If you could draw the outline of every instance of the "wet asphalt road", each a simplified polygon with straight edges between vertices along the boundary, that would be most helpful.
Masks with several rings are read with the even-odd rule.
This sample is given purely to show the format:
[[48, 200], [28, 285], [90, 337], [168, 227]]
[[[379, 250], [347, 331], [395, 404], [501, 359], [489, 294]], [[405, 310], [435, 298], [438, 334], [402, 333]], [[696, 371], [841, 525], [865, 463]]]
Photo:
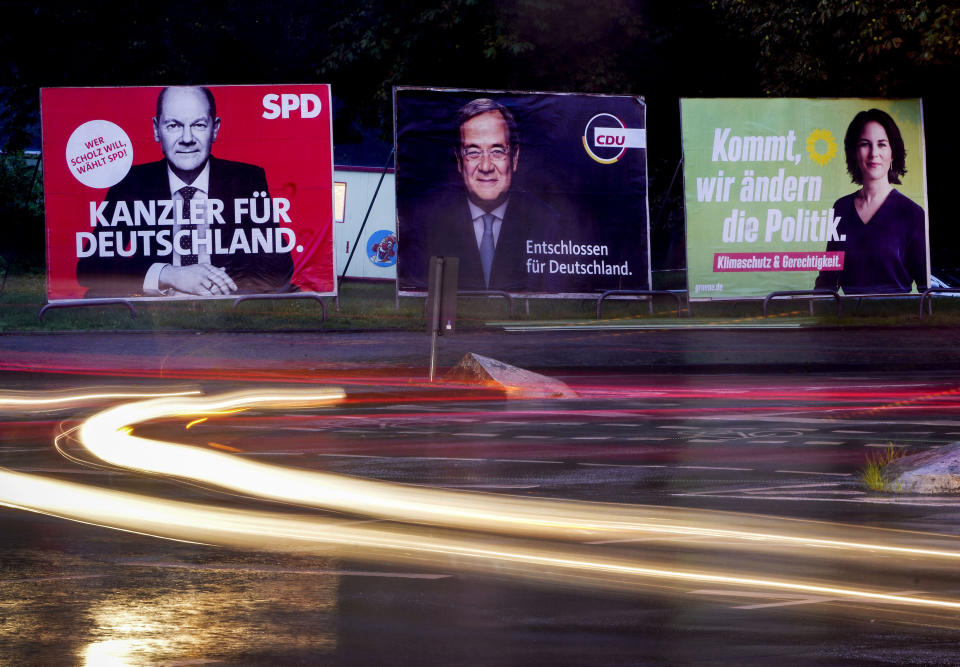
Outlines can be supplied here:
[[[416, 566], [331, 556], [188, 544], [117, 531], [4, 508], [0, 512], [3, 539], [0, 559], [0, 664], [497, 664], [958, 664], [958, 620], [952, 616], [725, 587], [653, 584], [626, 591], [518, 580], [508, 574], [464, 572], [450, 562]], [[562, 373], [582, 397], [571, 401], [512, 401], [462, 390], [455, 394], [416, 387], [358, 384], [347, 389], [359, 401], [320, 412], [289, 412], [221, 420], [184, 431], [182, 422], [145, 426], [150, 437], [231, 447], [240, 456], [284, 466], [456, 490], [724, 511], [959, 535], [960, 498], [900, 498], [864, 492], [856, 478], [868, 455], [891, 445], [917, 451], [952, 442], [960, 435], [960, 378], [952, 372], [707, 375], [591, 372], [583, 368]], [[52, 448], [53, 436], [97, 408], [89, 406], [73, 410], [6, 412], [0, 442], [0, 467], [119, 490], [247, 508], [263, 506], [256, 500], [122, 471], [88, 468], [65, 459]], [[950, 568], [913, 566], [868, 555], [851, 559], [821, 558], [793, 567], [789, 552], [764, 555], [685, 545], [651, 547], [641, 542], [615, 546], [630, 557], [654, 553], [680, 567], [751, 564], [758, 573], [783, 572], [928, 594], [960, 597], [960, 584]], [[196, 382], [212, 393], [242, 381], [189, 376], [216, 357], [206, 354], [186, 363], [178, 356], [172, 378], [124, 379], [127, 384]], [[4, 389], [84, 386], [91, 375], [7, 373], [2, 376]], [[303, 379], [290, 364], [276, 363], [267, 381]], [[350, 368], [333, 369], [347, 379]]]
[[[776, 321], [749, 321], [742, 327], [688, 327], [679, 319], [676, 329], [600, 330], [569, 329], [506, 332], [494, 326], [485, 331], [464, 331], [438, 339], [439, 369], [452, 368], [467, 352], [485, 355], [515, 366], [552, 373], [625, 372], [634, 374], [747, 373], [771, 374], [808, 373], [960, 371], [960, 328], [775, 328]], [[393, 331], [349, 332], [196, 333], [155, 331], [151, 332], [83, 332], [0, 334], [0, 372], [66, 372], [172, 378], [181, 377], [250, 380], [257, 374], [318, 377], [346, 372], [426, 378], [431, 343], [426, 333]]]
[[[460, 401], [441, 407], [421, 386], [428, 350], [425, 336], [405, 333], [311, 334], [73, 334], [0, 336], [3, 388], [47, 389], [117, 383], [200, 384], [209, 391], [258, 384], [336, 382], [377, 401], [313, 419], [300, 414], [267, 423], [237, 422], [197, 431], [197, 436], [241, 449], [243, 456], [289, 466], [458, 490], [721, 510], [953, 534], [960, 532], [954, 498], [892, 499], [864, 492], [855, 479], [868, 454], [890, 444], [917, 450], [952, 442], [960, 431], [955, 405], [960, 334], [949, 330], [849, 330], [469, 333], [441, 340], [440, 367], [450, 366], [469, 351], [567, 378], [585, 397], [574, 402]], [[953, 664], [960, 663], [953, 620], [786, 597], [753, 598], [757, 591], [651, 587], [627, 593], [539, 584], [462, 571], [452, 566], [417, 567], [322, 556], [184, 544], [3, 508], [3, 549], [0, 555], [0, 664], [703, 664]], [[52, 450], [52, 436], [94, 408], [74, 412], [6, 415], [0, 447], [0, 466], [107, 487], [247, 507], [261, 504], [181, 484], [76, 466]], [[867, 557], [859, 567], [827, 561], [815, 573], [947, 595], [956, 585], [952, 577], [931, 569], [868, 567]], [[679, 564], [712, 558], [710, 548], [669, 552]], [[756, 567], [776, 573], [790, 557], [756, 558]], [[715, 558], [742, 560], [720, 549]], [[183, 441], [183, 431], [158, 432]]]

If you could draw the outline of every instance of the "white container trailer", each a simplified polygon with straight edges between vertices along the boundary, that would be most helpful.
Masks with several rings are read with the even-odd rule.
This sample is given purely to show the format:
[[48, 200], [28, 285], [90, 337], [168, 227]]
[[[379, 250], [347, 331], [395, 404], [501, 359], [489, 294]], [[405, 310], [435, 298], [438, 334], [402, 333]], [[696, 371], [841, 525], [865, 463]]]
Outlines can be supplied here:
[[346, 267], [346, 278], [395, 280], [397, 249], [395, 193], [393, 168], [385, 171], [380, 168], [344, 166], [336, 166], [334, 171], [335, 191], [335, 239], [338, 276], [343, 276]]

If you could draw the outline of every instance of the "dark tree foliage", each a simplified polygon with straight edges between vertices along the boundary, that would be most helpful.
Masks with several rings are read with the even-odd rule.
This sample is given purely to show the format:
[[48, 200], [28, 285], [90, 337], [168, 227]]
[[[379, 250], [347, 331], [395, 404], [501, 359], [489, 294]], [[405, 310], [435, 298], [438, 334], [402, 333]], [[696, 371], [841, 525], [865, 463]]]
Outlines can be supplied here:
[[[161, 4], [132, 0], [122, 10], [53, 3], [49, 6], [11, 5], [0, 28], [3, 63], [9, 72], [2, 96], [3, 123], [0, 134], [8, 148], [21, 147], [38, 115], [38, 88], [44, 86], [148, 85], [194, 82], [199, 83], [330, 82], [337, 100], [338, 128], [349, 131], [352, 125], [379, 129], [385, 138], [390, 135], [393, 85], [416, 85], [646, 94], [651, 81], [663, 79], [684, 60], [677, 49], [667, 62], [657, 62], [657, 50], [669, 41], [673, 28], [649, 28], [647, 3], [636, 0], [519, 0], [507, 3], [490, 0], [449, 0], [395, 3], [378, 0], [362, 3], [337, 0], [320, 5], [300, 0], [278, 3], [228, 2], [190, 3], [174, 0]], [[658, 10], [670, 20], [683, 17]]]
[[[896, 0], [883, 4], [853, 0], [521, 0], [442, 0], [405, 2], [332, 0], [324, 3], [219, 0], [203, 3], [172, 0], [162, 3], [131, 0], [122, 7], [79, 3], [6, 3], [0, 31], [0, 63], [7, 75], [0, 82], [0, 149], [13, 150], [28, 146], [38, 129], [40, 86], [284, 83], [330, 82], [334, 96], [334, 133], [338, 147], [373, 137], [386, 144], [392, 140], [392, 86], [398, 85], [643, 94], [648, 104], [651, 216], [655, 264], [677, 268], [683, 265], [683, 209], [680, 179], [673, 181], [680, 158], [679, 97], [715, 96], [924, 96], [928, 138], [946, 131], [953, 118], [947, 99], [957, 75], [960, 11], [956, 3]], [[931, 213], [937, 204], [935, 184], [941, 142], [930, 141]]]
[[860, 0], [711, 0], [711, 5], [733, 36], [750, 44], [756, 49], [756, 66], [763, 94], [772, 96], [923, 97], [925, 134], [927, 138], [927, 176], [931, 240], [931, 259], [934, 269], [960, 266], [960, 236], [949, 194], [955, 189], [953, 171], [950, 167], [955, 121], [954, 86], [960, 76], [960, 4], [923, 0], [893, 0], [883, 3]]
[[397, 3], [377, 0], [356, 7], [330, 26], [331, 49], [322, 63], [321, 75], [331, 82], [353, 118], [361, 118], [364, 124], [389, 132], [392, 86], [412, 85], [510, 90], [538, 90], [634, 93], [636, 64], [649, 44], [640, 2], [628, 0], [553, 0], [519, 0], [508, 4], [489, 0], [450, 0], [432, 3]]
[[0, 27], [0, 56], [8, 77], [4, 79], [0, 102], [0, 149], [24, 148], [39, 120], [39, 87], [74, 86], [159, 85], [182, 83], [237, 84], [273, 82], [282, 83], [316, 81], [319, 62], [329, 50], [326, 43], [328, 20], [313, 3], [296, 0], [276, 5], [221, 0], [202, 3], [171, 0], [162, 3], [130, 0], [125, 5], [80, 3], [5, 3], [4, 20]]
[[852, 96], [892, 96], [921, 95], [929, 90], [928, 86], [951, 72], [955, 75], [960, 49], [960, 5], [922, 0], [894, 0], [883, 3], [854, 0], [715, 0], [711, 3], [734, 34], [756, 44], [757, 64], [765, 94], [781, 96], [820, 96], [830, 91]]
[[0, 239], [0, 273], [7, 264], [23, 269], [29, 269], [42, 265], [43, 244], [42, 207], [42, 193], [38, 176], [38, 162], [36, 158], [26, 156], [21, 152], [12, 151], [0, 155], [0, 218], [4, 226]]

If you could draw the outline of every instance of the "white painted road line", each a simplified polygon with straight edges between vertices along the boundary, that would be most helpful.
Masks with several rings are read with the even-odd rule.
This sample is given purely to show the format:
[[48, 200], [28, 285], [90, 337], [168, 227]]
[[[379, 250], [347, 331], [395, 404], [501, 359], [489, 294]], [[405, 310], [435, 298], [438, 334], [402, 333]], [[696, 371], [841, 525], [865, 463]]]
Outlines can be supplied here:
[[[791, 493], [801, 496], [822, 495], [829, 494], [845, 496], [862, 496], [867, 494], [863, 491], [853, 490], [825, 489], [810, 489], [806, 490], [796, 490]], [[782, 491], [774, 490], [768, 491], [757, 491], [751, 492], [751, 495], [760, 496], [766, 496], [781, 493]]]
[[691, 492], [687, 495], [710, 494], [715, 495], [724, 493], [735, 494], [739, 493], [748, 494], [766, 491], [777, 491], [791, 493], [793, 489], [806, 489], [828, 487], [839, 487], [843, 484], [840, 482], [818, 482], [816, 483], [792, 484], [761, 487], [745, 487], [722, 492], [712, 492], [708, 491], [704, 492]]
[[690, 493], [676, 493], [671, 495], [682, 497], [730, 498], [748, 500], [772, 500], [843, 503], [915, 506], [917, 507], [940, 507], [956, 509], [960, 506], [960, 499], [956, 499], [952, 502], [948, 499], [914, 498], [892, 497], [894, 498], [866, 496], [857, 498], [839, 497], [832, 498], [803, 496], [790, 496], [786, 495], [776, 496], [736, 495], [725, 493], [714, 493], [692, 492]]
[[477, 458], [449, 457], [432, 457], [416, 456], [412, 457], [373, 455], [363, 455], [335, 453], [319, 453], [314, 456], [337, 458], [343, 457], [348, 458], [365, 458], [387, 460], [404, 460], [417, 461], [421, 460], [454, 461], [485, 462], [489, 459]]
[[580, 462], [576, 465], [600, 467], [614, 467], [637, 468], [666, 468], [669, 466], [663, 465], [653, 465], [625, 464], [592, 463], [586, 462]]
[[359, 458], [387, 458], [382, 456], [370, 455], [349, 454], [343, 453], [319, 453], [315, 456], [326, 457], [336, 457]]
[[425, 457], [421, 456], [419, 457], [388, 457], [392, 459], [417, 460], [422, 460], [426, 461], [430, 460], [439, 461], [456, 461], [479, 462], [485, 462], [489, 459], [475, 458], [449, 457]]
[[814, 475], [836, 476], [841, 477], [852, 477], [853, 475], [849, 473], [833, 473], [827, 472], [807, 471], [785, 470], [774, 470], [775, 473], [793, 474]]

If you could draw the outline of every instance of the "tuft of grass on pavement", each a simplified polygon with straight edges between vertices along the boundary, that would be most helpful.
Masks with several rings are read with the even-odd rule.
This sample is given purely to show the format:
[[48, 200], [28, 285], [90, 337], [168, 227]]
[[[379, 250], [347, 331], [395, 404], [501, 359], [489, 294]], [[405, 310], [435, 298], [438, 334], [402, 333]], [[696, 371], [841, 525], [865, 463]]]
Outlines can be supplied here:
[[860, 474], [861, 481], [868, 490], [876, 492], [896, 492], [899, 490], [890, 488], [890, 482], [888, 478], [886, 468], [893, 462], [906, 456], [907, 452], [902, 448], [894, 447], [893, 443], [888, 443], [887, 447], [874, 453], [867, 453], [866, 463]]

